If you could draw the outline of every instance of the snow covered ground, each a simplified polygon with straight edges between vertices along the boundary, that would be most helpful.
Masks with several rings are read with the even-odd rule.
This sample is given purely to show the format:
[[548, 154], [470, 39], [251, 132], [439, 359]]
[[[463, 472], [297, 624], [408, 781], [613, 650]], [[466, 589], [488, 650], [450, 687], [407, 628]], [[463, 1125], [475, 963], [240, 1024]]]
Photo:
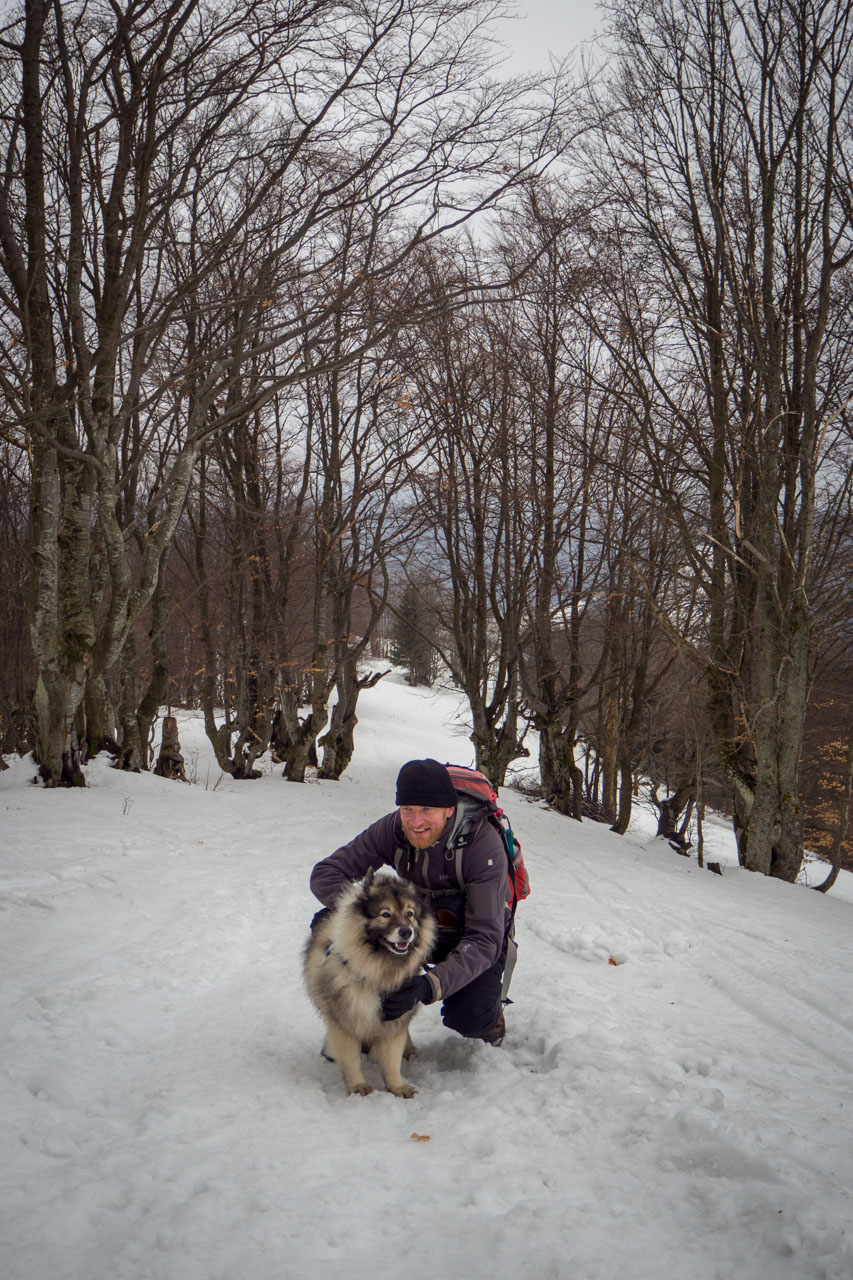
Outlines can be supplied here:
[[[419, 1012], [413, 1030], [421, 1052], [406, 1072], [420, 1092], [408, 1102], [379, 1090], [367, 1098], [345, 1096], [337, 1068], [320, 1058], [321, 1026], [300, 986], [300, 952], [315, 905], [306, 886], [312, 863], [392, 806], [395, 771], [406, 758], [426, 755], [471, 762], [457, 695], [414, 690], [391, 676], [362, 697], [356, 760], [342, 782], [293, 785], [272, 774], [256, 782], [219, 782], [197, 719], [184, 717], [181, 739], [197, 782], [192, 787], [91, 765], [87, 791], [50, 793], [29, 785], [33, 769], [20, 761], [0, 777], [0, 1125], [0, 1274], [7, 1280], [437, 1280], [456, 1277], [525, 1280], [845, 1280], [852, 1275], [853, 877], [843, 875], [830, 896], [752, 876], [731, 864], [719, 878], [656, 841], [642, 816], [628, 838], [559, 817], [507, 790], [502, 797], [524, 848], [533, 894], [518, 910], [519, 954], [505, 1046], [497, 1050], [446, 1033], [434, 1007]], [[730, 838], [721, 823], [709, 833], [724, 861]]]

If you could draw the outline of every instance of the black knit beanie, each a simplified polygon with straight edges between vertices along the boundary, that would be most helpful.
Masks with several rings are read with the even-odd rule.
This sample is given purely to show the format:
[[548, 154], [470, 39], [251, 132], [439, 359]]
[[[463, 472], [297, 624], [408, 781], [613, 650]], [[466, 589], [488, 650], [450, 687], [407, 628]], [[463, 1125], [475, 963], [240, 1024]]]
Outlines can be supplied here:
[[446, 767], [432, 758], [421, 760], [414, 760], [404, 764], [398, 775], [396, 790], [396, 805], [401, 806], [417, 806], [447, 808], [455, 806], [458, 798]]

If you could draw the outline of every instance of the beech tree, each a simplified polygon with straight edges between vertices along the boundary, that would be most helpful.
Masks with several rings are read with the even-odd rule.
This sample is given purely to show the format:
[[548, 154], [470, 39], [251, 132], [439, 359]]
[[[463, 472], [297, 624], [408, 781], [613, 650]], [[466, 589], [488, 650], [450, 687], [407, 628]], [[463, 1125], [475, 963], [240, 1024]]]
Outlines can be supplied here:
[[406, 395], [423, 433], [423, 448], [413, 456], [410, 478], [415, 507], [424, 525], [417, 547], [418, 576], [429, 581], [429, 595], [437, 611], [436, 648], [469, 702], [476, 763], [496, 787], [503, 785], [508, 764], [526, 752], [519, 680], [519, 640], [526, 568], [519, 530], [525, 519], [525, 492], [519, 482], [516, 459], [522, 449], [520, 403], [511, 358], [513, 335], [511, 308], [489, 299], [460, 313], [451, 304], [455, 276], [479, 271], [473, 247], [458, 249], [458, 256], [436, 255], [429, 265], [427, 286], [436, 300], [437, 315], [421, 328], [400, 362], [410, 380]]
[[[313, 332], [304, 353], [305, 375], [300, 383], [277, 395], [240, 430], [219, 440], [188, 501], [196, 532], [195, 570], [204, 611], [207, 671], [202, 694], [207, 731], [221, 768], [236, 777], [255, 777], [254, 761], [271, 745], [289, 780], [302, 782], [327, 721], [330, 694], [336, 694], [324, 738], [321, 777], [339, 778], [351, 758], [359, 692], [373, 676], [361, 676], [359, 666], [383, 613], [388, 587], [386, 560], [406, 530], [394, 504], [406, 474], [406, 459], [415, 447], [410, 417], [401, 406], [391, 369], [393, 338], [374, 348], [370, 326], [385, 324], [374, 284]], [[206, 510], [215, 479], [223, 491], [221, 523], [228, 527], [230, 570], [215, 587], [229, 603], [228, 629], [215, 639], [209, 616], [214, 592], [210, 578], [221, 555], [208, 556]], [[358, 266], [370, 266], [373, 250], [365, 241], [365, 220], [350, 209], [334, 226], [345, 250], [325, 277], [332, 294]]]
[[[802, 860], [802, 814], [798, 770], [809, 683], [812, 634], [822, 606], [819, 564], [832, 550], [818, 538], [820, 508], [829, 509], [848, 483], [838, 447], [850, 384], [839, 352], [850, 348], [845, 272], [853, 259], [850, 189], [853, 8], [820, 0], [701, 0], [630, 0], [611, 11], [619, 56], [609, 95], [603, 98], [594, 171], [602, 201], [609, 198], [619, 284], [600, 329], [634, 385], [645, 446], [659, 492], [682, 529], [682, 551], [706, 594], [709, 624], [707, 666], [708, 706], [717, 752], [731, 788], [736, 836], [743, 866], [788, 880], [796, 879]], [[667, 471], [672, 457], [682, 458], [681, 478], [673, 484]], [[697, 504], [701, 505], [703, 533], [696, 541]]]
[[[472, 0], [416, 0], [355, 6], [330, 0], [288, 5], [262, 0], [235, 6], [189, 0], [132, 0], [120, 7], [103, 0], [24, 0], [0, 34], [0, 372], [6, 438], [28, 454], [32, 480], [30, 633], [38, 671], [35, 707], [37, 758], [46, 781], [79, 783], [79, 714], [86, 690], [117, 662], [135, 621], [152, 598], [177, 526], [199, 451], [216, 434], [239, 428], [279, 390], [304, 378], [309, 336], [368, 283], [359, 269], [332, 295], [313, 289], [339, 248], [324, 226], [355, 202], [375, 226], [395, 225], [371, 271], [389, 282], [387, 327], [399, 322], [393, 283], [411, 250], [480, 211], [561, 145], [556, 98], [534, 104], [528, 86], [484, 80], [483, 8]], [[237, 256], [253, 266], [238, 296], [221, 297], [222, 266]], [[146, 530], [137, 555], [128, 553], [136, 526]], [[282, 357], [264, 366], [259, 357], [276, 349]], [[246, 360], [260, 376], [242, 377]]]
[[22, 751], [30, 748], [29, 718], [31, 693], [34, 679], [28, 636], [26, 597], [29, 575], [29, 563], [27, 539], [28, 511], [28, 480], [25, 457], [3, 440], [0, 433], [0, 761], [4, 752]]
[[501, 248], [510, 260], [519, 260], [519, 245], [533, 247], [537, 256], [512, 296], [513, 341], [506, 346], [523, 426], [514, 459], [520, 506], [518, 559], [523, 565], [523, 605], [519, 622], [519, 668], [525, 712], [539, 735], [539, 764], [542, 793], [558, 811], [581, 819], [585, 777], [578, 761], [582, 700], [597, 678], [598, 661], [585, 665], [581, 652], [583, 623], [598, 586], [603, 560], [597, 513], [607, 498], [599, 487], [608, 484], [601, 465], [607, 453], [611, 411], [599, 384], [608, 378], [599, 355], [602, 350], [572, 304], [573, 294], [583, 286], [587, 264], [576, 234], [587, 213], [579, 192], [542, 182], [527, 185], [515, 211], [505, 219]]

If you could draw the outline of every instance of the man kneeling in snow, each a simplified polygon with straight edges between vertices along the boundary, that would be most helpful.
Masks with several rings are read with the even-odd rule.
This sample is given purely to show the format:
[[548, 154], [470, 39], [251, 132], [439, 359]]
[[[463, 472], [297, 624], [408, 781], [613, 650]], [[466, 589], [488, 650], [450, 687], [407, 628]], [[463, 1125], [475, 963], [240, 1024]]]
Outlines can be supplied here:
[[458, 797], [447, 769], [434, 759], [413, 760], [402, 766], [397, 779], [396, 808], [314, 867], [310, 881], [311, 891], [328, 908], [346, 886], [383, 865], [393, 866], [401, 876], [428, 892], [438, 923], [438, 939], [432, 957], [435, 966], [383, 999], [383, 1021], [397, 1018], [420, 1002], [428, 1004], [441, 1000], [443, 1024], [464, 1036], [498, 1046], [504, 1040], [505, 1026], [501, 994], [511, 918], [507, 902], [507, 862], [501, 838], [487, 820], [483, 819], [466, 835], [462, 865], [465, 889], [460, 888], [454, 849], [448, 845], [454, 829]]

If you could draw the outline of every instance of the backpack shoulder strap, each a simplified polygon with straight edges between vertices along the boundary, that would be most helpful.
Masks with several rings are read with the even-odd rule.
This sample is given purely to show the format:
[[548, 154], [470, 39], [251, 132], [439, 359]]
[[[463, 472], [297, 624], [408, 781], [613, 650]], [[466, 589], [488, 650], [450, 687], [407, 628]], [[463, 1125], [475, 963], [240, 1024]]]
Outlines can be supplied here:
[[447, 850], [453, 852], [455, 872], [459, 888], [464, 891], [467, 887], [463, 871], [463, 861], [464, 851], [480, 823], [487, 815], [486, 805], [482, 802], [471, 799], [461, 798], [458, 803], [456, 816], [453, 827], [447, 841]]
[[454, 867], [457, 880], [460, 889], [464, 891], [467, 887], [465, 881], [462, 867], [465, 842], [460, 842], [455, 849]]

